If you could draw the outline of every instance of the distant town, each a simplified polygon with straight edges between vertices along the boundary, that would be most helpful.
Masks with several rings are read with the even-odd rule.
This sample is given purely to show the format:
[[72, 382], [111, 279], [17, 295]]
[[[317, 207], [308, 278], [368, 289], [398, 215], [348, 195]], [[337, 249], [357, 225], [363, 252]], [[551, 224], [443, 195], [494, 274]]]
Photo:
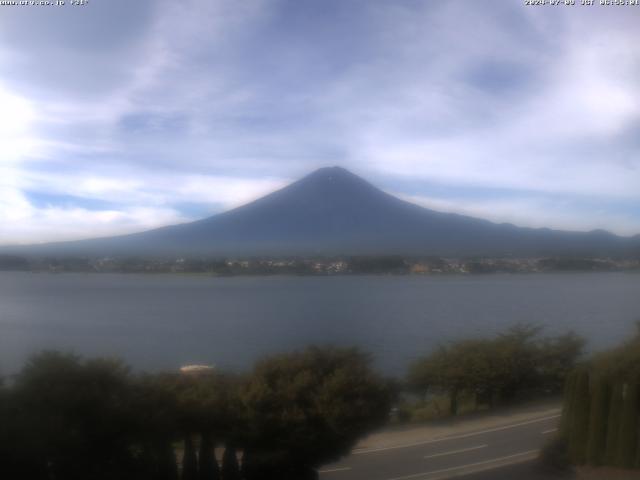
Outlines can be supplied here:
[[577, 257], [503, 258], [461, 258], [382, 256], [259, 258], [190, 258], [186, 257], [162, 258], [113, 257], [93, 258], [31, 258], [4, 255], [0, 257], [0, 271], [56, 272], [121, 273], [149, 273], [202, 274], [216, 276], [259, 275], [320, 275], [379, 274], [420, 275], [515, 273], [532, 273], [562, 271], [590, 271], [594, 272], [635, 271], [640, 272], [640, 258], [583, 258]]

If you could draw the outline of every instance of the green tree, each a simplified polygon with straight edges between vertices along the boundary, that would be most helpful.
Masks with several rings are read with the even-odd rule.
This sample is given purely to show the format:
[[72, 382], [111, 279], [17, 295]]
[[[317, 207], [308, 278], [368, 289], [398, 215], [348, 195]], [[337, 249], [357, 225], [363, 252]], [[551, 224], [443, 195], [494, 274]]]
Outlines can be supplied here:
[[582, 357], [586, 340], [573, 332], [570, 332], [559, 336], [541, 339], [538, 349], [537, 370], [542, 383], [542, 387], [553, 393], [557, 393], [562, 391], [565, 380], [570, 371], [576, 366], [576, 362]]
[[495, 342], [496, 355], [497, 359], [494, 363], [496, 385], [501, 399], [509, 401], [514, 399], [520, 393], [538, 384], [539, 354], [539, 347], [535, 340], [542, 327], [527, 324], [519, 324], [509, 328], [506, 332], [499, 335]]
[[[239, 379], [222, 373], [213, 372], [197, 375], [173, 374], [162, 374], [157, 381], [165, 391], [176, 399], [176, 411], [175, 418], [178, 430], [189, 438], [198, 436], [203, 440], [200, 444], [200, 478], [218, 478], [220, 474], [218, 464], [214, 461], [212, 451], [213, 447], [207, 444], [214, 438], [226, 439], [238, 435], [238, 431], [243, 429], [241, 416], [238, 407], [237, 393], [239, 386]], [[186, 475], [192, 475], [191, 469], [188, 465]]]
[[540, 327], [523, 324], [514, 326], [494, 339], [478, 339], [457, 341], [439, 348], [430, 354], [417, 360], [410, 366], [407, 378], [408, 385], [424, 396], [430, 391], [446, 391], [450, 398], [450, 412], [455, 415], [458, 411], [458, 398], [461, 393], [473, 394], [477, 403], [481, 402], [492, 406], [496, 400], [511, 401], [527, 392], [560, 392], [565, 379], [581, 353], [583, 341], [573, 334], [567, 334], [559, 337], [539, 339]]
[[568, 374], [565, 383], [563, 398], [562, 414], [561, 416], [559, 430], [560, 436], [566, 440], [569, 436], [572, 423], [572, 418], [574, 411], [575, 391], [577, 376], [577, 372], [573, 371]]
[[450, 397], [450, 411], [453, 416], [458, 413], [459, 395], [465, 391], [488, 399], [492, 402], [495, 383], [493, 378], [494, 376], [492, 351], [490, 342], [482, 340], [467, 340], [440, 347], [429, 355], [418, 360], [411, 365], [408, 374], [408, 383], [415, 390], [425, 396], [430, 389], [435, 391], [444, 390]]
[[354, 349], [312, 347], [304, 351], [270, 357], [258, 363], [240, 395], [246, 418], [245, 456], [249, 452], [250, 464], [260, 468], [266, 477], [279, 475], [279, 479], [312, 477], [316, 468], [325, 463], [336, 460], [349, 452], [359, 437], [385, 422], [389, 413], [392, 397], [388, 384], [371, 370], [369, 357]]
[[183, 431], [204, 436], [211, 435], [215, 438], [221, 438], [236, 429], [240, 420], [237, 408], [237, 394], [239, 379], [222, 373], [213, 372], [200, 375], [170, 374], [163, 376], [162, 381], [166, 390], [177, 398], [177, 421]]
[[625, 468], [633, 468], [635, 461], [636, 449], [638, 438], [638, 381], [634, 379], [624, 384], [623, 391], [623, 397], [621, 417], [618, 432], [616, 463], [619, 466]]
[[574, 399], [572, 403], [574, 411], [571, 419], [571, 423], [569, 439], [569, 455], [573, 462], [580, 464], [585, 463], [588, 437], [590, 401], [589, 386], [589, 372], [585, 369], [581, 369], [577, 374], [576, 382], [574, 390]]
[[454, 416], [457, 412], [457, 403], [458, 393], [465, 383], [464, 378], [461, 378], [458, 370], [454, 369], [453, 354], [450, 347], [444, 346], [440, 346], [437, 350], [425, 357], [419, 359], [410, 366], [408, 376], [408, 383], [414, 391], [420, 393], [423, 397], [427, 396], [429, 392], [440, 389], [446, 391], [450, 398], [450, 411]]
[[30, 359], [17, 378], [14, 388], [15, 402], [15, 418], [22, 431], [28, 432], [29, 438], [24, 441], [32, 469], [45, 473], [46, 478], [62, 478], [69, 480], [90, 478], [94, 479], [133, 478], [140, 466], [130, 447], [136, 434], [128, 406], [131, 400], [130, 378], [128, 369], [119, 362], [101, 359], [84, 361], [75, 356], [51, 352], [46, 352]]
[[613, 465], [616, 459], [618, 447], [619, 434], [621, 415], [623, 404], [623, 386], [622, 382], [616, 382], [612, 389], [607, 426], [606, 448], [605, 459], [606, 465]]
[[594, 378], [591, 396], [592, 400], [590, 410], [588, 440], [586, 461], [590, 464], [598, 466], [603, 464], [606, 447], [607, 421], [611, 393], [609, 384], [606, 379], [601, 376]]

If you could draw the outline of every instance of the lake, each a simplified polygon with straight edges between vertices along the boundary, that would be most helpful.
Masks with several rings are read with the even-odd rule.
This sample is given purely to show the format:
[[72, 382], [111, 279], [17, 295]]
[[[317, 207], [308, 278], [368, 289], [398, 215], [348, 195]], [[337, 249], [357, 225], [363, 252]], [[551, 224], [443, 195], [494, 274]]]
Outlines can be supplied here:
[[635, 332], [635, 320], [640, 319], [640, 275], [629, 273], [539, 274], [468, 276], [433, 276], [233, 277], [223, 278], [171, 275], [81, 274], [41, 274], [0, 272], [0, 373], [16, 372], [30, 354], [45, 349], [71, 350], [82, 355], [119, 356], [137, 369], [173, 369], [188, 363], [205, 363], [233, 369], [245, 369], [260, 355], [318, 344], [357, 345], [372, 353], [376, 364], [384, 373], [401, 374], [411, 360], [444, 342], [465, 337], [493, 334], [516, 322], [532, 322], [544, 325], [547, 335], [572, 329], [588, 338], [590, 350], [611, 347]]

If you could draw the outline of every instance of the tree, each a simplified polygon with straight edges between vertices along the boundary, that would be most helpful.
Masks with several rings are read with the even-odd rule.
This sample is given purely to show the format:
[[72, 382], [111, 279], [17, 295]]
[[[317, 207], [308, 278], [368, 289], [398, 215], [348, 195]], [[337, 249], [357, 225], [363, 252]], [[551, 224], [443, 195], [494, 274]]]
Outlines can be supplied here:
[[458, 411], [458, 396], [464, 392], [475, 395], [476, 403], [483, 402], [492, 406], [496, 400], [511, 401], [526, 392], [556, 392], [561, 390], [566, 376], [574, 365], [582, 350], [583, 340], [571, 333], [559, 337], [538, 339], [539, 327], [524, 324], [514, 326], [494, 339], [478, 339], [457, 341], [439, 348], [430, 354], [415, 361], [410, 367], [407, 379], [409, 385], [415, 390], [424, 395], [431, 389], [446, 391], [450, 397], [450, 411], [454, 416]]
[[239, 380], [233, 376], [215, 372], [198, 375], [172, 374], [162, 374], [161, 384], [177, 401], [177, 420], [182, 431], [205, 436], [210, 435], [214, 438], [219, 438], [231, 431], [236, 429], [239, 419], [236, 405]]
[[605, 378], [599, 377], [595, 377], [593, 383], [592, 391], [591, 395], [592, 399], [589, 418], [589, 427], [586, 459], [587, 463], [598, 466], [603, 464], [606, 445], [607, 419], [609, 406], [609, 401], [611, 397], [611, 393], [609, 384]]
[[569, 455], [573, 462], [580, 464], [585, 463], [588, 438], [590, 397], [589, 392], [589, 374], [587, 370], [583, 369], [577, 373], [577, 376], [574, 391], [574, 399], [572, 403], [574, 410], [571, 421], [569, 440]]
[[444, 389], [450, 396], [450, 411], [454, 416], [457, 412], [457, 393], [465, 381], [457, 376], [451, 367], [455, 364], [451, 361], [453, 356], [447, 346], [440, 346], [437, 350], [425, 357], [420, 358], [410, 366], [407, 378], [407, 382], [411, 388], [425, 398], [429, 392], [435, 389]]
[[[201, 479], [219, 478], [220, 474], [219, 467], [213, 454], [213, 438], [225, 438], [237, 435], [237, 430], [242, 428], [239, 413], [236, 406], [239, 380], [235, 377], [215, 372], [211, 372], [200, 375], [166, 374], [158, 376], [157, 383], [176, 400], [176, 408], [175, 419], [177, 428], [185, 439], [185, 458], [183, 466], [183, 477], [192, 478], [192, 474]], [[192, 439], [195, 435], [201, 438], [199, 461], [196, 455]]]
[[418, 360], [411, 365], [408, 376], [408, 384], [424, 395], [431, 389], [437, 389], [446, 391], [450, 399], [450, 413], [455, 416], [458, 412], [458, 398], [460, 393], [466, 391], [487, 398], [492, 402], [495, 383], [493, 379], [494, 374], [493, 361], [490, 342], [483, 340], [466, 340], [446, 346], [442, 346], [429, 355]]
[[32, 439], [30, 434], [23, 427], [24, 416], [12, 390], [0, 385], [0, 457], [2, 461], [2, 467], [3, 477], [36, 480], [47, 478], [46, 464], [39, 458], [39, 452], [34, 451], [31, 443]]
[[177, 463], [173, 443], [180, 435], [179, 425], [177, 419], [177, 400], [174, 394], [165, 387], [163, 375], [144, 375], [137, 378], [132, 388], [134, 399], [130, 407], [131, 415], [135, 420], [135, 428], [136, 432], [135, 443], [143, 451], [148, 474], [153, 480], [178, 480]]
[[568, 439], [572, 423], [572, 417], [574, 412], [575, 390], [577, 376], [577, 372], [573, 371], [568, 374], [566, 379], [563, 397], [562, 415], [561, 416], [559, 429], [560, 435], [564, 440]]
[[130, 415], [133, 420], [135, 433], [132, 448], [141, 452], [146, 468], [147, 475], [155, 480], [178, 480], [178, 473], [176, 454], [172, 444], [183, 436], [179, 427], [178, 416], [178, 404], [177, 399], [173, 391], [167, 387], [165, 374], [144, 374], [136, 377], [130, 388], [133, 399], [130, 404]]
[[155, 464], [153, 471], [152, 478], [159, 480], [178, 480], [178, 471], [175, 453], [173, 447], [170, 442], [164, 439], [158, 441], [155, 447], [157, 456], [155, 460]]
[[199, 480], [220, 480], [220, 470], [214, 452], [214, 448], [215, 446], [210, 434], [203, 434], [201, 438], [200, 451], [198, 458], [199, 470]]
[[126, 479], [134, 478], [140, 466], [130, 447], [135, 430], [128, 406], [131, 400], [130, 379], [128, 369], [118, 361], [100, 359], [84, 361], [74, 355], [46, 352], [30, 359], [17, 378], [14, 388], [15, 402], [15, 418], [22, 431], [29, 433], [24, 445], [28, 452], [30, 468], [45, 473], [46, 478], [63, 478], [67, 480], [91, 478], [96, 480], [118, 478]]
[[227, 443], [223, 454], [221, 474], [223, 480], [241, 480], [240, 468], [238, 464], [237, 455], [236, 449], [233, 444]]
[[359, 256], [357, 257], [353, 257], [348, 260], [349, 270], [354, 273], [365, 274], [388, 273], [406, 273], [408, 270], [408, 265], [401, 256]]
[[198, 480], [198, 461], [192, 438], [190, 434], [186, 434], [184, 442], [184, 451], [182, 463], [182, 480]]
[[359, 437], [385, 422], [389, 414], [392, 397], [388, 384], [371, 370], [369, 358], [356, 349], [312, 347], [304, 351], [270, 357], [258, 363], [239, 396], [245, 411], [247, 430], [244, 442], [248, 463], [259, 468], [264, 478], [277, 475], [279, 479], [295, 478], [299, 475], [313, 477], [313, 470], [325, 463], [336, 460], [349, 452]]
[[591, 362], [574, 371], [567, 381], [568, 388], [565, 394], [565, 407], [561, 424], [562, 435], [568, 437], [569, 453], [572, 462], [580, 464], [586, 462], [597, 465], [603, 464], [632, 468], [637, 464], [638, 451], [639, 383], [640, 368], [638, 367], [640, 338], [636, 337], [621, 347], [595, 356]]
[[259, 480], [260, 473], [258, 467], [254, 461], [252, 453], [250, 448], [245, 447], [243, 453], [241, 471], [241, 478], [245, 480]]
[[638, 384], [636, 378], [624, 384], [623, 391], [623, 397], [621, 417], [618, 431], [617, 452], [615, 463], [619, 466], [625, 468], [633, 468], [635, 461], [636, 447], [638, 440]]
[[577, 360], [582, 356], [585, 344], [585, 339], [572, 332], [570, 332], [559, 336], [541, 339], [538, 349], [538, 375], [540, 376], [542, 387], [552, 393], [561, 392], [566, 378], [568, 374], [576, 365]]
[[539, 347], [536, 341], [536, 336], [541, 332], [541, 327], [528, 324], [519, 324], [509, 328], [506, 332], [499, 335], [496, 341], [497, 360], [494, 365], [496, 382], [500, 398], [506, 400], [513, 400], [519, 393], [537, 383], [539, 360]]
[[618, 450], [619, 431], [620, 427], [621, 414], [623, 403], [623, 386], [622, 382], [616, 382], [612, 390], [607, 425], [605, 463], [608, 465], [614, 465]]

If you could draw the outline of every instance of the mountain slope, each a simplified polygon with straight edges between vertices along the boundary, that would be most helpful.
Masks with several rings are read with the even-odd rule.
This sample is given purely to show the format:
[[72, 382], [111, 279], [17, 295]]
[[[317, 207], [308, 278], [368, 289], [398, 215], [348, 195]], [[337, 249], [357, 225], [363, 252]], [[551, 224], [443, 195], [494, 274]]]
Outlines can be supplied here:
[[236, 209], [195, 222], [161, 228], [132, 235], [31, 247], [32, 251], [65, 254], [100, 255], [135, 254], [288, 255], [333, 254], [492, 255], [533, 255], [566, 254], [597, 255], [625, 253], [640, 245], [638, 238], [622, 238], [601, 230], [587, 233], [521, 228], [508, 224], [495, 224], [488, 221], [460, 215], [442, 213], [420, 207], [391, 196], [344, 169], [334, 167], [321, 169], [282, 189]]

